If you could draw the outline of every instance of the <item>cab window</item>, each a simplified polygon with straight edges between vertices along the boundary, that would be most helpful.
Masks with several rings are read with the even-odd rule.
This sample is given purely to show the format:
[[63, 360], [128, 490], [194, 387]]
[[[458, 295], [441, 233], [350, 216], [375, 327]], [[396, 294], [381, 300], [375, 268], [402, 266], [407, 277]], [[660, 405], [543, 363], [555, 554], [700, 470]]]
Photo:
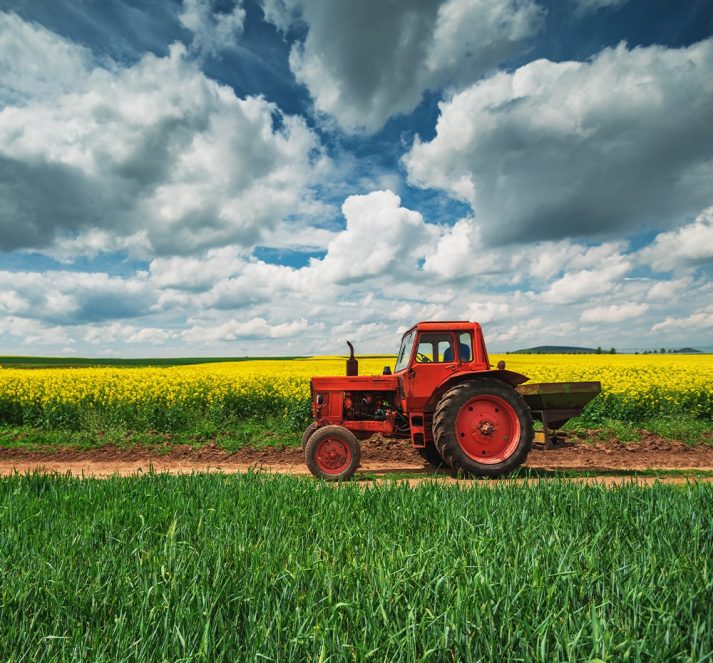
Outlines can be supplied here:
[[416, 333], [415, 329], [403, 337], [394, 371], [395, 372], [405, 369], [408, 365], [411, 356], [411, 352], [415, 338]]
[[472, 334], [469, 332], [464, 332], [459, 334], [459, 362], [471, 362], [473, 359], [473, 351]]
[[422, 333], [419, 339], [415, 359], [416, 363], [437, 363], [450, 362], [454, 361], [453, 353], [452, 338], [450, 334], [434, 332]]

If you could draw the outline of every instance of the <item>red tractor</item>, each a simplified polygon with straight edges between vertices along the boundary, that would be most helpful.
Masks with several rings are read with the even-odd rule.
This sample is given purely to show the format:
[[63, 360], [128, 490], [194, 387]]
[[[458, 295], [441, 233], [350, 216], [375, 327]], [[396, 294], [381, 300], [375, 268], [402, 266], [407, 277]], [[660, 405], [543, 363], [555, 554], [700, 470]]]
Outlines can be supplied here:
[[360, 376], [352, 345], [345, 377], [314, 377], [311, 381], [311, 397], [314, 422], [304, 431], [303, 442], [306, 464], [315, 476], [328, 480], [345, 480], [353, 475], [360, 463], [360, 441], [378, 433], [386, 437], [407, 439], [433, 466], [445, 466], [462, 474], [480, 476], [499, 476], [513, 471], [525, 461], [534, 439], [533, 418], [542, 421], [546, 446], [551, 445], [551, 433], [575, 415], [601, 390], [599, 382], [523, 384], [529, 380], [526, 376], [506, 369], [502, 361], [494, 371], [490, 364], [481, 328], [477, 322], [458, 321], [454, 322], [421, 322], [404, 333], [393, 372], [386, 366], [382, 375]]

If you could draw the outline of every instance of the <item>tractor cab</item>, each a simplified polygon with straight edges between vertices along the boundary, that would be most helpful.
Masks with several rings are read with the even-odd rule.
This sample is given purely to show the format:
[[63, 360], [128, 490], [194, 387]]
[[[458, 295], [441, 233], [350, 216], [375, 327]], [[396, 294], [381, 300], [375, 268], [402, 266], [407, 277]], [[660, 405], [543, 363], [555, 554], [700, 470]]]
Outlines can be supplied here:
[[489, 366], [480, 324], [467, 322], [422, 322], [407, 331], [403, 336], [394, 371], [396, 373], [409, 369], [415, 370], [426, 364], [440, 364], [447, 365], [452, 373], [462, 368], [468, 370], [486, 370]]
[[430, 406], [434, 406], [434, 395], [440, 386], [458, 375], [490, 370], [490, 366], [481, 328], [478, 323], [459, 321], [446, 321], [442, 322], [422, 322], [409, 329], [403, 336], [394, 372], [398, 379], [402, 398], [402, 405], [405, 411], [428, 410]]

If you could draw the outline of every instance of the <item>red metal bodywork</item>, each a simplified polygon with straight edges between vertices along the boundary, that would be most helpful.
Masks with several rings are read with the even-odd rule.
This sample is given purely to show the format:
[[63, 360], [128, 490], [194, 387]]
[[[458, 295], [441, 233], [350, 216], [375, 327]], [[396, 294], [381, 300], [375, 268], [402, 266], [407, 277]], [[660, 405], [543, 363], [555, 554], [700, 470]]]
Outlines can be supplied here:
[[[416, 334], [406, 366], [392, 375], [363, 376], [313, 377], [311, 383], [313, 417], [319, 425], [337, 424], [349, 429], [359, 438], [366, 438], [377, 432], [394, 437], [410, 437], [415, 447], [423, 447], [433, 439], [432, 419], [436, 404], [446, 390], [458, 382], [476, 377], [491, 377], [502, 380], [514, 386], [527, 381], [527, 377], [511, 371], [491, 369], [482, 330], [478, 323], [463, 321], [446, 321], [442, 322], [420, 322], [405, 333], [404, 338], [413, 332]], [[421, 338], [441, 338], [446, 345], [450, 342], [451, 352], [450, 361], [444, 360], [446, 353], [425, 363], [416, 360]], [[470, 335], [469, 357], [465, 360], [461, 356], [461, 335]]]

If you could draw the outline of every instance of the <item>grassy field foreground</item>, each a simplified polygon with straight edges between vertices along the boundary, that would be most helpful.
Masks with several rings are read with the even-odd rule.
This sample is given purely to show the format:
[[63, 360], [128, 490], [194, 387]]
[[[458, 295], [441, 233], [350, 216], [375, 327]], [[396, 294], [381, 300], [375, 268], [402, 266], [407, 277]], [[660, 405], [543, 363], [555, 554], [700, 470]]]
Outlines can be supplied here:
[[704, 661], [713, 654], [713, 485], [626, 487], [612, 490], [561, 483], [468, 488], [423, 485], [414, 490], [402, 485], [335, 487], [288, 477], [194, 475], [181, 477], [156, 476], [99, 481], [47, 476], [16, 477], [0, 481], [0, 657], [3, 661], [316, 660], [641, 660]]

